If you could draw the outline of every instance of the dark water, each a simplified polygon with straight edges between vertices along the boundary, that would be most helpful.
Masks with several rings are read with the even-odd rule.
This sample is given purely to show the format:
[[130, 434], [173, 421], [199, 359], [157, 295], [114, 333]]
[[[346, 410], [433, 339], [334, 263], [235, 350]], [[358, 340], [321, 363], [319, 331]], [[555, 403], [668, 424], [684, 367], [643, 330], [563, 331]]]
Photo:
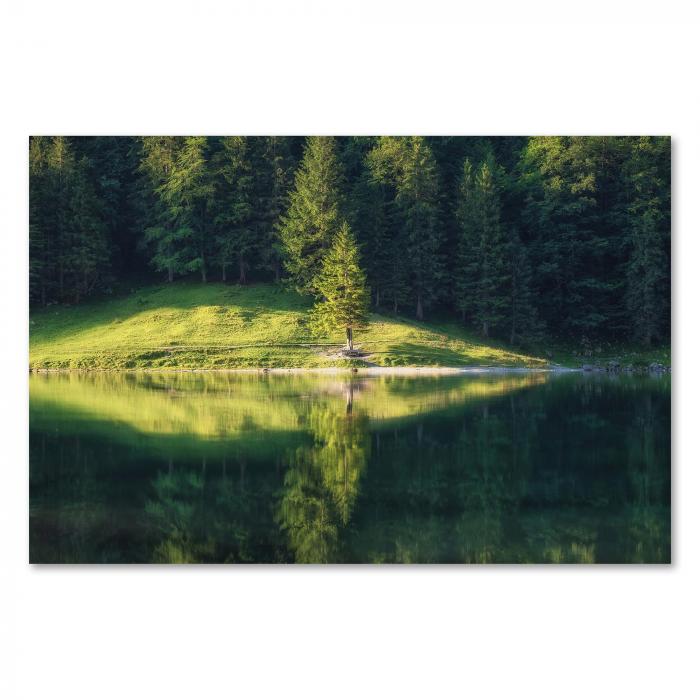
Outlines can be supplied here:
[[30, 561], [35, 562], [670, 562], [670, 378], [519, 373], [438, 377], [366, 377], [355, 375], [97, 374], [30, 376]]

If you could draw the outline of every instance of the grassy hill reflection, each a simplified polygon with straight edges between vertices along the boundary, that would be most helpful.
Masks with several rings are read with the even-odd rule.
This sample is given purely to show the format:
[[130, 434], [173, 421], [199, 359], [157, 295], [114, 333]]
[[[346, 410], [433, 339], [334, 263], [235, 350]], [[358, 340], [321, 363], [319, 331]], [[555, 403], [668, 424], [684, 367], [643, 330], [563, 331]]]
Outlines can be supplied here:
[[400, 421], [424, 414], [455, 409], [467, 403], [499, 396], [546, 382], [546, 375], [540, 373], [416, 378], [392, 376], [364, 377], [347, 374], [329, 376], [307, 375], [136, 373], [31, 375], [30, 380], [30, 415], [32, 427], [41, 429], [47, 423], [53, 426], [64, 424], [74, 430], [79, 427], [86, 432], [107, 433], [115, 440], [158, 438], [154, 443], [168, 448], [170, 437], [184, 450], [189, 446], [198, 452], [210, 453], [219, 444], [245, 440], [253, 450], [264, 450], [269, 441], [312, 431], [313, 415], [321, 409], [331, 415], [345, 415], [351, 395], [356, 415], [361, 415], [371, 424]]

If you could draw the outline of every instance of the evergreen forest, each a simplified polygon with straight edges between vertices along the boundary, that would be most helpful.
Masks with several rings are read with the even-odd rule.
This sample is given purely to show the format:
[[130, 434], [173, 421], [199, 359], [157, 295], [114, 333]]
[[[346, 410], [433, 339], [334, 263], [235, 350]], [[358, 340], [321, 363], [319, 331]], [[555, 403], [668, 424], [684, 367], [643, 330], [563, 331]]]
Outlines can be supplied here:
[[[342, 326], [362, 328], [369, 310], [426, 320], [454, 318], [479, 335], [526, 347], [547, 340], [586, 344], [631, 341], [648, 348], [671, 342], [671, 143], [669, 137], [548, 137], [362, 136], [340, 137], [235, 136], [61, 137], [35, 136], [29, 140], [29, 295], [31, 308], [80, 304], [90, 298], [104, 298], [144, 282], [175, 283], [182, 279], [243, 285], [272, 281], [317, 300], [317, 323], [325, 325], [324, 310], [352, 318]], [[336, 300], [343, 270], [352, 270], [351, 291]]]

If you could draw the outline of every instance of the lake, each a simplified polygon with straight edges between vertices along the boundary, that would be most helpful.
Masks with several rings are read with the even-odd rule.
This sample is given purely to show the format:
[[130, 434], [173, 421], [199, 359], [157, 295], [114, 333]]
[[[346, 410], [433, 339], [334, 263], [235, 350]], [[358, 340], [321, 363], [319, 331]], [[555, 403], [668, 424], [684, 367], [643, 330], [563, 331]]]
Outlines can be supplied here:
[[670, 376], [612, 376], [584, 373], [509, 372], [423, 376], [295, 373], [85, 373], [30, 374], [30, 561], [34, 563], [248, 563], [267, 562], [354, 563], [669, 563], [671, 556], [671, 383]]

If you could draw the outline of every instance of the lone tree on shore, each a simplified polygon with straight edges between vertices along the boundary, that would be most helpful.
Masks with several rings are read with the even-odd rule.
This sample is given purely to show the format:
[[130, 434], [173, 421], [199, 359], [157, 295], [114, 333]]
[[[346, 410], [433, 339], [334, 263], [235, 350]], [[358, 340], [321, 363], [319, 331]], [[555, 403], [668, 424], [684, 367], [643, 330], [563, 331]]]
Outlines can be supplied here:
[[364, 273], [360, 266], [360, 256], [358, 246], [348, 224], [344, 222], [336, 235], [330, 248], [323, 259], [320, 272], [317, 279], [317, 289], [322, 300], [315, 305], [313, 312], [313, 326], [320, 332], [332, 332], [339, 328], [345, 328], [348, 351], [353, 351], [353, 332], [367, 328], [369, 300], [369, 294]]

